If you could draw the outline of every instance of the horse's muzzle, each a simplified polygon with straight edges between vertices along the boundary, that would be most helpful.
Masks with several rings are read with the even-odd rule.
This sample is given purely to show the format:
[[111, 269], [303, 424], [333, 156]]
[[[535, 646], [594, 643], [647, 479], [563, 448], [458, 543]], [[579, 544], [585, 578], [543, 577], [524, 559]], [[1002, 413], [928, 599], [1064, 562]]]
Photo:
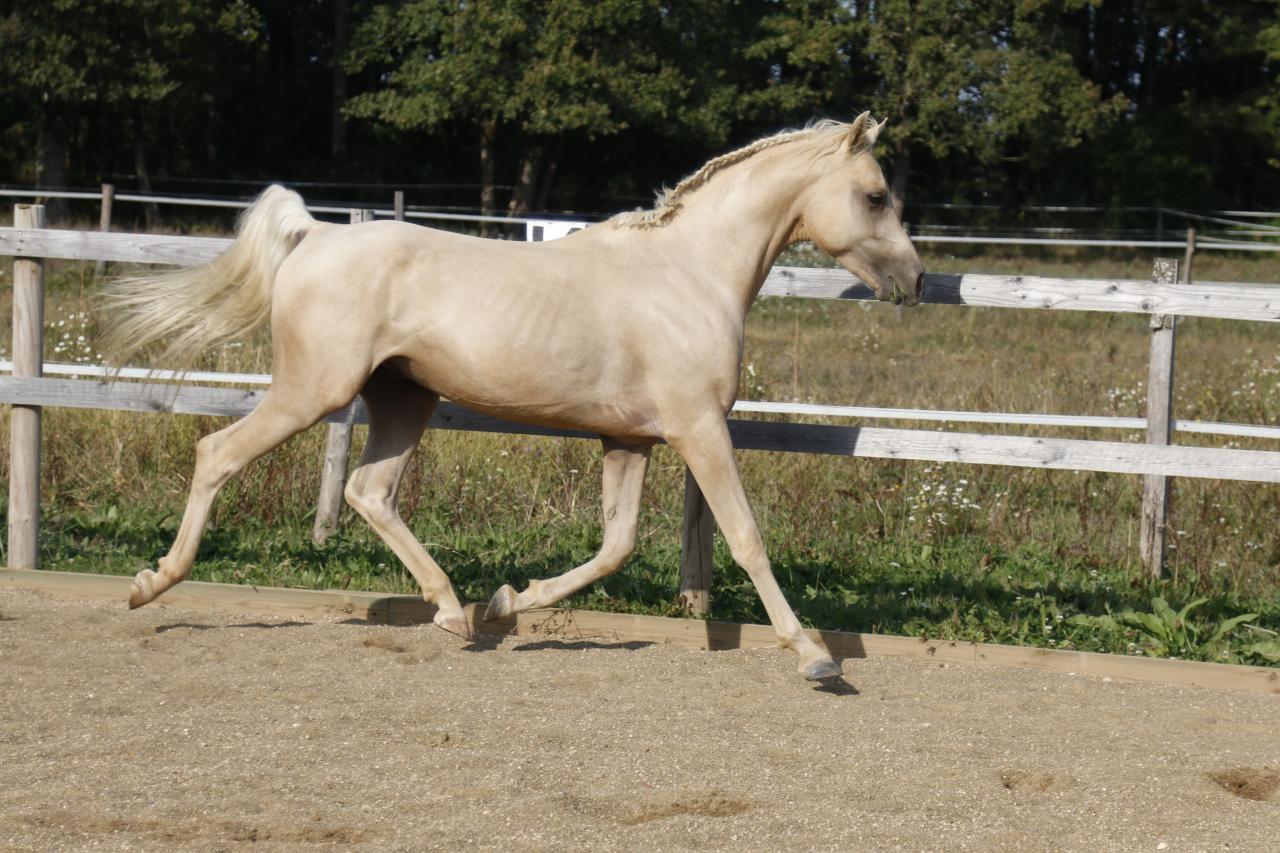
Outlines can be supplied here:
[[925, 277], [922, 271], [917, 277], [914, 283], [914, 288], [905, 298], [904, 303], [908, 306], [914, 306], [920, 303], [924, 295]]
[[896, 277], [890, 276], [891, 290], [887, 297], [880, 297], [897, 305], [903, 305], [909, 307], [919, 304], [923, 295], [924, 281], [924, 273], [919, 273], [910, 289], [904, 289]]

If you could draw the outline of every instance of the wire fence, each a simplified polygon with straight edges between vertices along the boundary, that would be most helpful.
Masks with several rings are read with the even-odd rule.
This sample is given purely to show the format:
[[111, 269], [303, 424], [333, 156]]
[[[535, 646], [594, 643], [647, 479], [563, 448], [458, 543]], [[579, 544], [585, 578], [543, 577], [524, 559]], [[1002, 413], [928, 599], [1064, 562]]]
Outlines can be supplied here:
[[[1159, 249], [1191, 249], [1195, 251], [1280, 252], [1280, 211], [1217, 210], [1202, 212], [1159, 206], [1042, 205], [1019, 208], [1019, 214], [1150, 214], [1159, 217], [1155, 228], [1112, 228], [929, 223], [910, 226], [912, 240], [921, 243], [983, 245]], [[496, 215], [403, 204], [403, 190], [395, 190], [391, 207], [371, 208], [375, 217], [462, 224], [526, 226], [526, 238], [550, 223], [562, 223], [557, 232], [585, 227], [603, 217], [569, 213], [541, 213], [535, 216]], [[253, 199], [146, 193], [116, 192], [106, 183], [102, 189], [45, 189], [30, 187], [0, 187], [0, 197], [98, 201], [109, 207], [108, 195], [116, 202], [239, 210], [248, 207]], [[925, 203], [914, 206], [924, 209], [967, 213], [1000, 211], [999, 206], [957, 203]], [[307, 204], [312, 213], [344, 216], [354, 207], [369, 209], [368, 204], [345, 201]], [[1162, 227], [1165, 216], [1197, 226], [1184, 232]], [[104, 214], [104, 231], [109, 229], [109, 214]], [[384, 193], [391, 185], [376, 185]]]

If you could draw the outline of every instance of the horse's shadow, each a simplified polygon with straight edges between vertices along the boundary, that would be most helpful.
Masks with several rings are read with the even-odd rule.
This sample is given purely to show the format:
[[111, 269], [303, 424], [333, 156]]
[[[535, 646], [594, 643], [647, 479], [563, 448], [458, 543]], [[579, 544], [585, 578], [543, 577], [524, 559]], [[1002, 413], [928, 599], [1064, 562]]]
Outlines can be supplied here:
[[591, 649], [623, 649], [632, 651], [656, 645], [656, 643], [649, 641], [631, 641], [603, 642], [592, 640], [564, 640], [548, 639], [515, 646], [511, 651], [520, 652], [538, 651], [551, 649], [567, 651], [573, 651]]
[[860, 695], [860, 691], [842, 676], [820, 680], [813, 688], [813, 692], [823, 693], [835, 696], [856, 696]]
[[193, 631], [224, 630], [229, 629], [260, 629], [267, 630], [287, 628], [308, 627], [313, 623], [290, 620], [278, 623], [258, 622], [248, 622], [229, 624], [210, 624], [183, 622], [178, 622], [158, 626], [153, 630], [157, 634], [163, 634], [174, 630], [187, 629]]

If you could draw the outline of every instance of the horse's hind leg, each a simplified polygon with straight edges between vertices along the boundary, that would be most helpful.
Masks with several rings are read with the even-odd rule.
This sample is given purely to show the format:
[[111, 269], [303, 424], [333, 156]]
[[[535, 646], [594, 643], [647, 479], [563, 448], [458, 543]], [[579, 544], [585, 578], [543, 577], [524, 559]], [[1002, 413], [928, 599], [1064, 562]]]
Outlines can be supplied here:
[[571, 594], [618, 570], [633, 550], [643, 484], [652, 444], [624, 444], [612, 439], [604, 439], [604, 455], [602, 488], [604, 527], [603, 544], [598, 554], [588, 562], [552, 579], [531, 581], [528, 589], [518, 595], [510, 585], [505, 585], [494, 594], [485, 613], [485, 620], [497, 619], [527, 609], [550, 606]]
[[178, 534], [167, 555], [158, 561], [158, 571], [148, 569], [136, 574], [128, 605], [135, 608], [149, 603], [166, 590], [187, 578], [191, 570], [213, 500], [223, 485], [249, 463], [270, 451], [295, 434], [308, 428], [345, 402], [331, 397], [328, 401], [295, 387], [290, 391], [283, 391], [274, 383], [258, 406], [241, 420], [224, 429], [204, 437], [197, 444], [196, 463], [187, 504]]
[[345, 497], [403, 562], [420, 585], [425, 599], [436, 604], [438, 609], [433, 622], [446, 630], [464, 637], [470, 637], [470, 628], [449, 579], [404, 523], [396, 507], [398, 485], [411, 456], [439, 400], [438, 395], [380, 368], [373, 374], [360, 392], [366, 403], [370, 419], [369, 436], [362, 455], [346, 486]]

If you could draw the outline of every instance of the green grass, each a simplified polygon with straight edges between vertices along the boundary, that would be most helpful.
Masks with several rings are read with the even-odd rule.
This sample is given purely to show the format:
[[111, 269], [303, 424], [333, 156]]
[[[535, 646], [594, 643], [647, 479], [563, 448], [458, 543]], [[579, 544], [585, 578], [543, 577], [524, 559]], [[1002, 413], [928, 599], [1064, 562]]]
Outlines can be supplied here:
[[[1124, 613], [1154, 613], [1156, 596], [1176, 610], [1207, 597], [1186, 616], [1201, 639], [1234, 615], [1257, 613], [1221, 644], [1193, 643], [1172, 651], [1184, 657], [1268, 663], [1265, 646], [1280, 629], [1280, 534], [1276, 533], [1280, 487], [1260, 484], [1181, 479], [1174, 487], [1168, 579], [1143, 581], [1136, 550], [1141, 481], [1133, 476], [742, 452], [738, 461], [780, 581], [804, 622], [819, 627], [1130, 653], [1171, 653]], [[915, 310], [811, 300], [764, 300], [750, 317], [742, 393], [747, 398], [905, 407], [1132, 415], [1141, 414], [1148, 338], [1143, 317], [925, 306]], [[435, 431], [426, 437], [401, 491], [405, 517], [468, 600], [485, 600], [499, 585], [557, 574], [589, 558], [599, 543], [599, 451], [594, 442]], [[45, 415], [43, 566], [54, 569], [129, 574], [152, 564], [168, 548], [182, 511], [195, 439], [223, 423], [217, 419], [49, 409]], [[413, 592], [413, 579], [352, 513], [325, 547], [311, 545], [310, 529], [323, 449], [322, 429], [298, 437], [233, 480], [218, 500], [194, 575], [197, 579], [304, 587]], [[1267, 324], [1191, 321], [1181, 324], [1175, 417], [1280, 424], [1280, 328]], [[623, 571], [570, 601], [577, 606], [631, 612], [676, 613], [683, 467], [672, 451], [660, 446], [650, 469], [636, 553]], [[82, 315], [92, 285], [85, 266], [66, 265], [50, 276], [48, 353], [61, 360], [93, 359], [94, 324]], [[1150, 259], [1042, 255], [927, 259], [932, 269], [1033, 272], [1088, 277], [1137, 277]], [[711, 617], [762, 622], [765, 615], [748, 581], [718, 542]], [[1280, 281], [1277, 262], [1206, 255], [1196, 261], [1204, 278]], [[213, 368], [269, 370], [261, 338], [210, 356]], [[1033, 433], [1138, 441], [1125, 432], [1042, 429]], [[1274, 443], [1239, 440], [1239, 446], [1273, 448]]]

